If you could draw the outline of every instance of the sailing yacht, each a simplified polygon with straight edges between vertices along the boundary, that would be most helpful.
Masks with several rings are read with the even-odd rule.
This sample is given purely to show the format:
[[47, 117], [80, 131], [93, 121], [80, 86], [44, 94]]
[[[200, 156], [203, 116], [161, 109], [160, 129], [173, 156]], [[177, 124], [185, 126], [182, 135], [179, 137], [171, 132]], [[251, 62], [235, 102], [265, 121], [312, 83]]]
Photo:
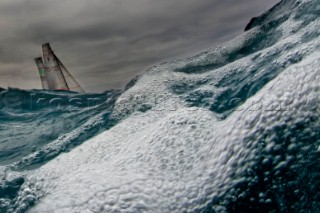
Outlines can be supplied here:
[[42, 45], [43, 57], [35, 58], [35, 62], [37, 66], [41, 81], [43, 89], [48, 90], [66, 90], [78, 92], [83, 93], [85, 92], [78, 82], [76, 80], [53, 51], [49, 43], [47, 43]]

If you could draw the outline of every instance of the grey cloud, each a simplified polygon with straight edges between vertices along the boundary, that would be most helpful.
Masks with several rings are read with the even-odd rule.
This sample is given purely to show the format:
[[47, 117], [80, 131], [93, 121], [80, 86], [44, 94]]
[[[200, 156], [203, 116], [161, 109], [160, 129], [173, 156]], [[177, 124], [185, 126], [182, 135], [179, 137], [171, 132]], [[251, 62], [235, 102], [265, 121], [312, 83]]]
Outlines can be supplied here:
[[33, 58], [40, 55], [42, 42], [51, 42], [54, 49], [58, 55], [83, 86], [87, 90], [92, 92], [121, 87], [133, 77], [156, 63], [193, 55], [239, 34], [251, 18], [259, 14], [275, 4], [277, 0], [266, 1], [262, 0], [240, 0], [236, 1], [228, 0], [223, 1], [213, 0], [111, 0], [9, 0], [2, 0], [0, 6], [0, 87], [10, 86], [24, 88], [40, 88], [40, 84]]

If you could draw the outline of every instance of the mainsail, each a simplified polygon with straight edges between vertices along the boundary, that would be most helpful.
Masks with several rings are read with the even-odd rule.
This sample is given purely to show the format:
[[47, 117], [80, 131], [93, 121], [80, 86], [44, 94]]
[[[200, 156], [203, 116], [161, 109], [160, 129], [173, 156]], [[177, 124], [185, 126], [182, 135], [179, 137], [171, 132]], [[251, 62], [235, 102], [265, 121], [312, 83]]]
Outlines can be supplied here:
[[50, 91], [51, 90], [69, 90], [69, 89], [66, 82], [61, 70], [59, 66], [55, 56], [51, 48], [49, 43], [47, 43], [42, 45], [43, 54], [43, 58], [45, 66], [45, 68], [47, 72], [47, 79]]
[[85, 92], [79, 84], [63, 64], [58, 58], [53, 51], [49, 43], [47, 43], [42, 45], [43, 57], [43, 61], [41, 57], [35, 59], [39, 72], [41, 79], [43, 89], [56, 90], [69, 90], [83, 93]]

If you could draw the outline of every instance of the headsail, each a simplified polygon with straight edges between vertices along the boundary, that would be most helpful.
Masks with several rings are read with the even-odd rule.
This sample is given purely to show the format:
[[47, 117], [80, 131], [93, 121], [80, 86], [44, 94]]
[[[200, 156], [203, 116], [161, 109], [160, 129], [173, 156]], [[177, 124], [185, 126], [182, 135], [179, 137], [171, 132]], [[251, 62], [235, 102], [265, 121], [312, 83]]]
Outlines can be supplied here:
[[51, 48], [49, 43], [47, 43], [42, 45], [43, 54], [43, 58], [45, 66], [45, 68], [47, 72], [47, 79], [50, 91], [51, 90], [69, 90], [69, 88], [63, 75], [59, 65], [58, 64], [57, 60]]
[[83, 93], [85, 92], [78, 82], [76, 80], [67, 69], [56, 55], [55, 56], [55, 57], [61, 70], [66, 82], [69, 89], [69, 90], [77, 92]]
[[35, 58], [35, 62], [37, 66], [40, 76], [42, 87], [43, 89], [48, 90], [49, 88], [47, 80], [47, 76], [45, 68], [43, 61], [41, 57], [37, 57], [39, 58]]

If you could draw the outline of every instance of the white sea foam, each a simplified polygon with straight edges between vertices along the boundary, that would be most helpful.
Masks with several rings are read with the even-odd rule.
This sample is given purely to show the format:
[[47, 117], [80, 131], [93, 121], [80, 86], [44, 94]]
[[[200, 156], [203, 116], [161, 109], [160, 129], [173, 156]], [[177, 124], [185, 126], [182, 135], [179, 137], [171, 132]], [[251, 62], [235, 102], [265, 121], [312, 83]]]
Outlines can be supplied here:
[[[266, 36], [266, 45], [247, 53], [239, 51], [251, 41], [257, 42], [257, 48], [263, 41], [255, 40], [264, 27], [255, 28], [221, 47], [187, 60], [159, 65], [152, 68], [131, 88], [118, 98], [113, 114], [114, 118], [123, 118], [117, 125], [69, 152], [58, 157], [35, 171], [30, 172], [26, 184], [22, 187], [35, 191], [40, 199], [31, 212], [196, 212], [211, 208], [218, 212], [227, 212], [226, 201], [237, 200], [237, 187], [244, 183], [256, 183], [256, 177], [252, 171], [261, 164], [270, 164], [272, 168], [267, 172], [277, 174], [289, 165], [293, 158], [299, 159], [305, 157], [293, 154], [295, 149], [305, 149], [311, 145], [296, 136], [283, 148], [278, 137], [291, 133], [293, 127], [301, 122], [309, 125], [300, 130], [307, 135], [319, 127], [319, 122], [311, 119], [319, 116], [320, 61], [318, 55], [320, 41], [317, 37], [319, 24], [317, 20], [306, 26], [298, 27], [301, 21], [289, 17], [281, 23]], [[229, 90], [232, 95], [244, 82], [256, 84], [258, 89], [233, 108], [214, 108], [213, 98]], [[195, 91], [201, 93], [212, 92], [211, 98], [203, 98], [195, 105], [190, 106], [188, 99]], [[268, 83], [259, 87], [259, 76], [270, 76]], [[274, 20], [285, 14], [273, 12], [270, 20]], [[261, 191], [261, 202], [272, 202]], [[284, 148], [288, 150], [281, 156], [277, 150]], [[217, 86], [225, 84], [225, 80], [232, 81], [225, 86]], [[315, 34], [310, 38], [306, 35], [311, 32]], [[233, 53], [237, 54], [235, 59], [230, 58]], [[297, 33], [290, 32], [297, 27]], [[252, 74], [249, 70], [259, 70]], [[207, 107], [201, 103], [212, 105]], [[301, 1], [306, 4], [310, 1]]]

